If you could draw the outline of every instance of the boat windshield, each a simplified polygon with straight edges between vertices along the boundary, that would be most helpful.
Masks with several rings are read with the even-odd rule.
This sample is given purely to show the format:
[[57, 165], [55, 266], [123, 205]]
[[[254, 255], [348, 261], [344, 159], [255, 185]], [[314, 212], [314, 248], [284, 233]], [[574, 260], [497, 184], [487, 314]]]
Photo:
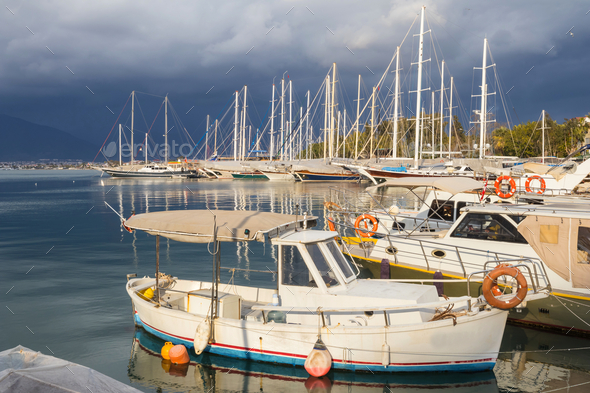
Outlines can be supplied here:
[[354, 276], [353, 271], [349, 263], [344, 256], [341, 251], [336, 244], [334, 240], [330, 240], [326, 245], [328, 249], [333, 256], [347, 281]]
[[451, 237], [468, 238], [483, 240], [490, 240], [517, 243], [527, 243], [523, 236], [519, 233], [516, 227], [508, 220], [499, 214], [490, 214], [468, 213], [464, 219], [458, 225], [451, 235]]
[[327, 287], [333, 287], [339, 285], [335, 272], [330, 267], [324, 255], [321, 251], [318, 243], [313, 243], [307, 244], [305, 246], [318, 270]]
[[[282, 245], [282, 263], [281, 284], [286, 285], [318, 287], [300, 251], [296, 245]], [[306, 247], [322, 278], [328, 287], [333, 287], [339, 285], [335, 274], [326, 261], [317, 244], [308, 244]]]

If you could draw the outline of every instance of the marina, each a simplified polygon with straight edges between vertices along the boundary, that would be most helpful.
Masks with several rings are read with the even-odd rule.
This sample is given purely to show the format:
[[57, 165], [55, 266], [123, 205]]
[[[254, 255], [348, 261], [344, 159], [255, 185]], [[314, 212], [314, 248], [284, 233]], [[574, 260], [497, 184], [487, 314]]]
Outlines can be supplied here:
[[551, 4], [497, 2], [492, 6], [463, 1], [414, 4], [329, 2], [309, 4], [264, 1], [206, 4], [199, 2], [81, 5], [65, 0], [31, 5], [9, 0], [0, 18], [5, 33], [0, 40], [0, 239], [0, 285], [4, 306], [0, 320], [0, 392], [220, 392], [466, 392], [590, 392], [590, 114], [585, 101], [589, 30], [582, 2]]
[[[120, 180], [102, 177], [95, 171], [29, 171], [15, 177], [15, 171], [6, 171], [1, 178], [3, 215], [18, 202], [19, 213], [13, 213], [4, 230], [3, 259], [19, 258], [34, 267], [29, 273], [16, 266], [8, 270], [8, 280], [14, 288], [8, 293], [8, 307], [15, 313], [14, 318], [5, 319], [7, 329], [29, 347], [50, 354], [83, 364], [143, 391], [184, 391], [189, 384], [205, 392], [214, 384], [219, 391], [246, 390], [263, 383], [264, 391], [289, 391], [295, 388], [304, 390], [310, 376], [303, 367], [273, 365], [269, 367], [252, 359], [238, 360], [214, 354], [191, 355], [190, 363], [185, 367], [162, 368], [162, 358], [157, 356], [163, 344], [157, 336], [141, 327], [134, 328], [129, 297], [122, 288], [126, 283], [126, 275], [135, 271], [138, 277], [153, 276], [155, 267], [154, 237], [135, 231], [129, 234], [119, 221], [119, 217], [104, 205], [105, 200], [124, 217], [132, 216], [132, 212], [189, 209], [221, 209], [265, 211], [296, 215], [298, 210], [319, 217], [314, 231], [328, 227], [324, 214], [324, 202], [330, 198], [330, 190], [315, 183], [282, 183], [202, 180], [129, 179], [123, 184]], [[508, 391], [510, 383], [535, 386], [570, 387], [570, 391], [584, 391], [586, 385], [572, 386], [590, 381], [587, 375], [590, 365], [585, 348], [590, 346], [586, 338], [540, 331], [508, 324], [502, 336], [498, 356], [491, 372], [432, 374], [427, 379], [409, 374], [332, 371], [328, 374], [331, 388], [349, 391], [381, 391], [388, 388], [406, 391], [429, 389], [451, 391], [477, 387], [478, 391]], [[267, 257], [278, 262], [276, 250], [267, 243], [224, 243], [221, 266], [236, 267], [235, 271], [221, 269], [219, 282], [225, 285], [232, 279], [235, 284], [276, 289], [276, 274], [258, 272], [277, 269], [276, 262], [269, 266]], [[207, 244], [186, 244], [163, 238], [160, 244], [160, 270], [197, 281], [200, 275], [209, 280], [212, 274], [212, 257], [207, 250]], [[25, 252], [19, 251], [18, 238], [24, 230], [35, 245]], [[57, 295], [62, 299], [69, 293], [77, 293], [68, 302], [67, 308], [51, 300]], [[58, 219], [68, 210], [76, 213], [71, 224]], [[351, 192], [360, 192], [367, 186], [354, 184], [342, 185]], [[369, 278], [372, 268], [360, 264], [361, 277]], [[83, 253], [87, 262], [76, 269]], [[44, 237], [47, 230], [56, 232], [53, 238]], [[52, 314], [62, 315], [60, 319], [48, 318]], [[94, 233], [92, 240], [84, 240], [89, 233]], [[203, 257], [194, 248], [202, 249]], [[107, 281], [95, 279], [106, 276]]]

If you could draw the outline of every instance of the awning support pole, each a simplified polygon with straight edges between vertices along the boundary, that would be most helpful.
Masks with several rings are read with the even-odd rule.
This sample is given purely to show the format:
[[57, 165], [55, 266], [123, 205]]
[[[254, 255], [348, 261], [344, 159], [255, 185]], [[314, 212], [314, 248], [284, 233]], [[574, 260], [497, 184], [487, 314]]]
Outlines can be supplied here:
[[156, 287], [156, 300], [159, 306], [160, 302], [159, 281], [159, 261], [160, 251], [159, 253], [160, 245], [160, 235], [156, 235]]

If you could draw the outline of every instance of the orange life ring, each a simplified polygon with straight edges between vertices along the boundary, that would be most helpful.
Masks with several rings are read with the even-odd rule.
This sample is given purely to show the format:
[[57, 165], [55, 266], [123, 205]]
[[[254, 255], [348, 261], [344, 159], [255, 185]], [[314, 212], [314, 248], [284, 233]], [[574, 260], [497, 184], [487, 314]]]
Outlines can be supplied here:
[[[510, 309], [520, 304], [526, 297], [528, 289], [527, 283], [525, 278], [519, 269], [508, 264], [501, 264], [488, 273], [483, 280], [482, 291], [487, 302], [492, 306], [501, 309]], [[498, 288], [497, 278], [506, 275], [513, 277], [517, 282], [517, 290], [515, 296], [508, 300], [496, 298], [504, 293]]]
[[[512, 197], [515, 194], [516, 190], [516, 184], [513, 178], [507, 175], [504, 175], [497, 178], [494, 185], [495, 187], [495, 191], [498, 196], [503, 199]], [[501, 184], [503, 180], [507, 180], [509, 181], [510, 189], [507, 193], [504, 193], [501, 188]]]
[[[376, 218], [368, 214], [363, 214], [356, 218], [355, 224], [356, 232], [359, 236], [367, 238], [374, 236], [378, 228], [378, 222]], [[366, 220], [369, 220], [373, 224], [371, 231], [367, 231], [368, 227]], [[360, 230], [360, 225], [363, 221], [365, 225], [365, 230]]]
[[525, 186], [526, 192], [530, 193], [534, 193], [533, 192], [530, 187], [530, 184], [533, 179], [539, 180], [541, 186], [539, 190], [535, 192], [540, 195], [544, 194], [544, 193], [546, 189], [546, 184], [545, 180], [541, 177], [537, 175], [536, 175], [529, 177], [526, 181]]
[[330, 217], [327, 218], [328, 222], [328, 226], [331, 232], [332, 231], [336, 231], [335, 225], [332, 218]]

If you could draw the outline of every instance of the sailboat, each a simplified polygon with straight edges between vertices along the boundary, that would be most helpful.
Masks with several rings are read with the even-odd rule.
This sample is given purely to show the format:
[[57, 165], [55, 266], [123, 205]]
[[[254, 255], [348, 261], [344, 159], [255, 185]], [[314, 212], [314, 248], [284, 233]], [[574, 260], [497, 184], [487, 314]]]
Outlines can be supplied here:
[[148, 158], [147, 150], [148, 136], [146, 132], [144, 143], [144, 147], [145, 163], [135, 163], [134, 134], [134, 119], [135, 91], [132, 91], [132, 98], [131, 121], [131, 158], [130, 163], [124, 165], [121, 158], [122, 146], [122, 128], [119, 124], [119, 166], [114, 168], [98, 168], [113, 177], [122, 178], [167, 178], [178, 177], [193, 178], [198, 176], [196, 171], [189, 168], [186, 162], [175, 163], [171, 165], [168, 161], [168, 96], [165, 97], [165, 134], [165, 153], [163, 163], [149, 163]]

